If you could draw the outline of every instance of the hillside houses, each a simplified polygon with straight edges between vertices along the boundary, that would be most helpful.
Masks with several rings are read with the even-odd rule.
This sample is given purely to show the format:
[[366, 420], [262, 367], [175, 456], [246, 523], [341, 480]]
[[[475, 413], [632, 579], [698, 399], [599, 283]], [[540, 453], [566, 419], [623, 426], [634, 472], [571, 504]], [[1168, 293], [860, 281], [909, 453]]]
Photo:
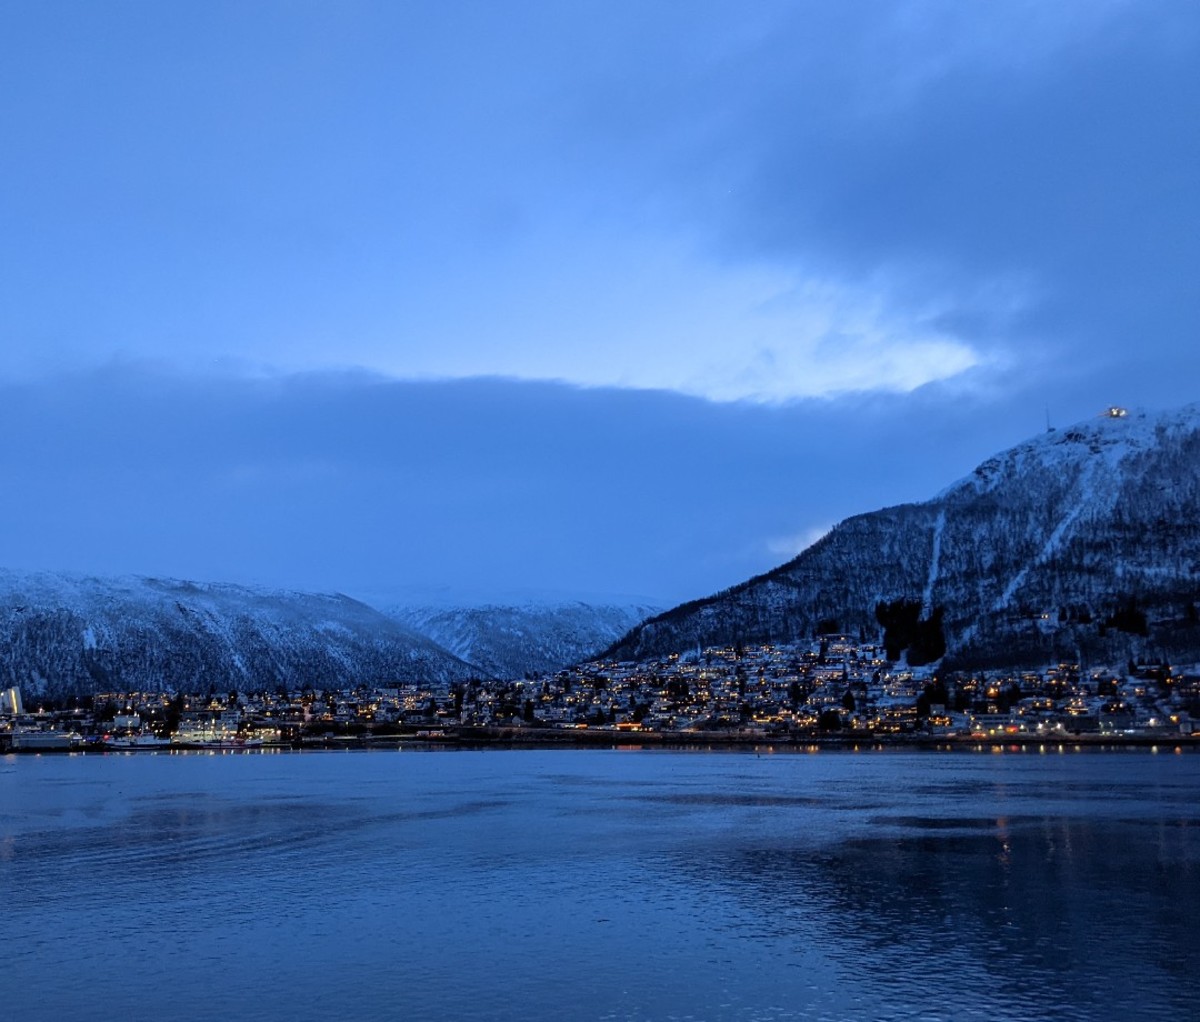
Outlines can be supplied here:
[[644, 661], [591, 661], [556, 673], [506, 680], [476, 678], [442, 684], [392, 680], [373, 686], [311, 688], [252, 693], [103, 693], [64, 707], [27, 707], [14, 696], [0, 706], [0, 727], [38, 727], [64, 721], [86, 734], [146, 731], [208, 739], [252, 736], [267, 742], [297, 741], [306, 736], [393, 735], [487, 729], [627, 731], [682, 735], [711, 733], [774, 737], [828, 734], [958, 737], [1191, 734], [1192, 720], [1200, 715], [1200, 673], [1157, 664], [1083, 669], [1076, 663], [1059, 663], [1038, 671], [939, 672], [934, 666], [915, 668], [887, 661], [881, 646], [842, 635], [824, 635], [803, 643], [710, 647]]

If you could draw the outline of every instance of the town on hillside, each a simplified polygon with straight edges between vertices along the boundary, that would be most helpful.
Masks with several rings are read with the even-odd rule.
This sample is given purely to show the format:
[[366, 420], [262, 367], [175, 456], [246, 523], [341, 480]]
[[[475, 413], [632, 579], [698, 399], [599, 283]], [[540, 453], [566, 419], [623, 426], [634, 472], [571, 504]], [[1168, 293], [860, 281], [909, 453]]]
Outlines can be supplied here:
[[112, 692], [55, 703], [26, 704], [18, 687], [0, 693], [0, 750], [213, 748], [364, 743], [378, 740], [606, 742], [631, 737], [674, 741], [1001, 740], [1119, 740], [1190, 739], [1200, 714], [1200, 669], [1131, 661], [1115, 667], [1060, 663], [1037, 670], [954, 672], [887, 661], [883, 646], [829, 633], [803, 643], [712, 647], [641, 662], [592, 661], [556, 673], [503, 681], [484, 679], [438, 684], [385, 681], [376, 686], [279, 688], [269, 692]]

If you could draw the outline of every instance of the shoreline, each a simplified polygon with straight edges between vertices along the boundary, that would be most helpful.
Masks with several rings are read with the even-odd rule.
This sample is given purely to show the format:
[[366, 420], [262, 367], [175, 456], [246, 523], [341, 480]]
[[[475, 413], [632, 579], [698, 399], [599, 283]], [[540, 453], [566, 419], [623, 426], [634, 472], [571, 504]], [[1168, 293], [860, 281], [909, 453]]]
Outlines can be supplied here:
[[241, 754], [319, 751], [376, 751], [410, 749], [480, 751], [490, 749], [578, 749], [744, 751], [862, 751], [917, 750], [921, 751], [1063, 749], [1102, 751], [1136, 749], [1200, 750], [1200, 735], [1112, 735], [1090, 734], [1045, 736], [1022, 734], [988, 736], [843, 734], [839, 735], [763, 735], [734, 732], [647, 732], [625, 733], [595, 730], [586, 732], [496, 727], [474, 727], [448, 730], [443, 734], [377, 734], [312, 736], [289, 742], [266, 743], [251, 747], [189, 745], [120, 749], [86, 744], [72, 748], [0, 748], [0, 755], [58, 754], [119, 755], [222, 753]]

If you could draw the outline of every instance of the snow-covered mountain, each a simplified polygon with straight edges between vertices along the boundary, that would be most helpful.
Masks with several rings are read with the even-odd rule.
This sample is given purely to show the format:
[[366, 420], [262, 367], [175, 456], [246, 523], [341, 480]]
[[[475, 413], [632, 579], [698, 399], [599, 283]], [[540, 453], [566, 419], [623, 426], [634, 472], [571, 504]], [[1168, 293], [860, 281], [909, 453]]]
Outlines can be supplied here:
[[1171, 412], [1126, 414], [1118, 408], [1064, 430], [1049, 431], [984, 462], [972, 474], [925, 503], [896, 506], [848, 519], [789, 563], [711, 597], [679, 606], [636, 627], [606, 654], [629, 660], [720, 643], [792, 640], [822, 629], [885, 637], [894, 653], [907, 647], [910, 662], [936, 660], [945, 648], [948, 663], [964, 665], [1042, 663], [1059, 658], [1118, 661], [1134, 654], [1200, 662], [1200, 404]]
[[479, 672], [420, 634], [361, 603], [341, 595], [320, 595], [152, 578], [95, 578], [45, 573], [19, 573], [0, 571], [0, 687], [17, 684], [28, 694], [57, 695], [119, 690], [247, 691], [278, 687], [341, 687], [392, 680], [439, 681], [466, 677]]
[[547, 604], [527, 603], [519, 606], [492, 604], [465, 607], [439, 606], [392, 607], [383, 611], [407, 626], [426, 635], [464, 661], [468, 661], [485, 674], [500, 678], [516, 678], [555, 671], [594, 655], [626, 633], [635, 624], [662, 609], [646, 604], [597, 604], [581, 602], [560, 602]]

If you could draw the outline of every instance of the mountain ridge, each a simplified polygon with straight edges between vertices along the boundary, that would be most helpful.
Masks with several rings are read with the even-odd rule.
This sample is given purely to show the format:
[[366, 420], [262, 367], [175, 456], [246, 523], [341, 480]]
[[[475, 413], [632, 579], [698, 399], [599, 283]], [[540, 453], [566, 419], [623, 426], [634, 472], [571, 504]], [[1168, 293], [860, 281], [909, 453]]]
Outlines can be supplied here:
[[0, 689], [15, 684], [29, 695], [55, 698], [109, 691], [250, 691], [279, 688], [341, 688], [401, 682], [446, 683], [474, 678], [516, 678], [555, 671], [598, 651], [656, 608], [639, 604], [602, 606], [576, 601], [521, 606], [493, 605], [390, 608], [337, 593], [316, 593], [226, 582], [205, 582], [139, 575], [100, 576], [77, 573], [0, 570]]
[[903, 614], [927, 622], [940, 607], [948, 664], [1019, 665], [1059, 657], [1115, 657], [1141, 653], [1200, 658], [1200, 632], [1194, 623], [1200, 561], [1200, 403], [1153, 415], [1112, 408], [1099, 417], [1031, 438], [989, 459], [926, 502], [895, 505], [848, 518], [792, 560], [711, 596], [685, 603], [638, 625], [603, 654], [609, 659], [638, 659], [708, 645], [753, 641], [790, 641], [808, 637], [823, 624], [866, 635], [884, 631], [889, 604], [904, 603]]
[[408, 606], [379, 608], [387, 615], [426, 635], [457, 656], [496, 678], [517, 678], [552, 673], [592, 656], [660, 608], [645, 604], [598, 604], [577, 600], [554, 603], [528, 603], [521, 605], [488, 603], [470, 606]]
[[428, 639], [366, 605], [341, 594], [314, 594], [249, 586], [136, 576], [99, 577], [66, 573], [0, 571], [0, 687], [15, 684], [31, 695], [58, 696], [107, 691], [213, 690], [352, 686], [392, 679], [440, 682], [467, 678], [479, 672]]

